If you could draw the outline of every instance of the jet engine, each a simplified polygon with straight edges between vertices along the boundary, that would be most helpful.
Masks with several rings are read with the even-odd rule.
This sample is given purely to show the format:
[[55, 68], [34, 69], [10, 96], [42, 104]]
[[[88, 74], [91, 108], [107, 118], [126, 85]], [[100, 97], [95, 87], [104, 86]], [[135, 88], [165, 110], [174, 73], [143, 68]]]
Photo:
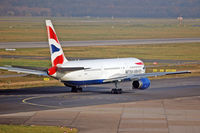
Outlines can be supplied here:
[[147, 89], [150, 85], [150, 80], [147, 78], [143, 78], [138, 80], [133, 81], [132, 85], [132, 89], [138, 89], [142, 90]]

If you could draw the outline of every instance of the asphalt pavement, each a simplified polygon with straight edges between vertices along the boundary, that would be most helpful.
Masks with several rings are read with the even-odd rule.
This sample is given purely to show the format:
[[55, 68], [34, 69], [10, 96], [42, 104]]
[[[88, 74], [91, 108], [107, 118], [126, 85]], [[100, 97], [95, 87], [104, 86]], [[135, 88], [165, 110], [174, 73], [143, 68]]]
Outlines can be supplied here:
[[[122, 45], [131, 45], [148, 44], [160, 44], [177, 43], [185, 43], [200, 42], [200, 38], [169, 38], [165, 39], [138, 39], [120, 40], [104, 40], [80, 41], [61, 41], [62, 47], [66, 47], [85, 46], [105, 46]], [[0, 49], [9, 48], [42, 48], [49, 47], [48, 44], [48, 42], [0, 42]]]
[[199, 96], [200, 94], [200, 77], [186, 77], [188, 78], [183, 78], [163, 79], [153, 80], [150, 88], [145, 90], [131, 90], [131, 82], [119, 83], [119, 87], [123, 89], [123, 93], [118, 95], [109, 93], [113, 87], [114, 89], [114, 84], [95, 85], [84, 88], [82, 93], [71, 93], [70, 88], [62, 86], [40, 87], [19, 89], [5, 90], [0, 90], [0, 99], [1, 103], [0, 110], [0, 114], [14, 113], [28, 111], [43, 110], [64, 108], [79, 107], [84, 106], [99, 105], [117, 103], [131, 102], [148, 100], [163, 99], [182, 97]]

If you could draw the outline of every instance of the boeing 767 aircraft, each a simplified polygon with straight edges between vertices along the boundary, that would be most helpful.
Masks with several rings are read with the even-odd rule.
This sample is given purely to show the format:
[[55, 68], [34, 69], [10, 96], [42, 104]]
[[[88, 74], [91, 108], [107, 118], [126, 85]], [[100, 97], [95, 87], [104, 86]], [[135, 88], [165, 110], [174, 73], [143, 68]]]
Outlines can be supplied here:
[[86, 60], [72, 61], [68, 61], [65, 57], [62, 48], [58, 39], [54, 28], [50, 20], [46, 20], [46, 25], [48, 34], [48, 38], [51, 56], [52, 67], [45, 71], [23, 67], [0, 67], [2, 69], [11, 71], [38, 75], [49, 76], [54, 78], [60, 81], [65, 85], [72, 88], [71, 91], [74, 92], [78, 92], [82, 91], [81, 86], [97, 84], [114, 83], [116, 88], [111, 90], [112, 93], [118, 94], [122, 93], [122, 89], [119, 89], [117, 85], [119, 82], [132, 81], [132, 88], [139, 89], [147, 89], [150, 85], [150, 81], [147, 77], [175, 74], [190, 73], [189, 71], [167, 72], [145, 73], [145, 68], [144, 63], [140, 60], [136, 58], [122, 58], [104, 59]]

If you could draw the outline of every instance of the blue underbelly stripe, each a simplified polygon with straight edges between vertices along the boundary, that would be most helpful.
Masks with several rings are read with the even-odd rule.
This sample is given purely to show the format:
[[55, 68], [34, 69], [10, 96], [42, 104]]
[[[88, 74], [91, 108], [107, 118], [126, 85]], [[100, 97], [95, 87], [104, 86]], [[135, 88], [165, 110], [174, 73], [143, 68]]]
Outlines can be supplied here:
[[79, 81], [65, 81], [65, 83], [72, 85], [87, 85], [98, 84], [102, 84], [104, 80], [102, 79], [98, 79], [100, 80], [93, 80]]

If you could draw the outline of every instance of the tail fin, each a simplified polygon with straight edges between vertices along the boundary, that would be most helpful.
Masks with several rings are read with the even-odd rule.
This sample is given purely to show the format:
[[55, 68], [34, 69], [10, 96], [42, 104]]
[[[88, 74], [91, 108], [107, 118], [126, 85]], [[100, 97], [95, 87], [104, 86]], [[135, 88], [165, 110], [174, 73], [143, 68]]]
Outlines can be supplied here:
[[46, 20], [46, 24], [48, 35], [49, 46], [50, 48], [51, 58], [52, 66], [57, 66], [59, 64], [63, 64], [63, 63], [68, 61], [65, 57], [61, 46], [57, 37], [56, 33], [52, 24], [51, 20]]

